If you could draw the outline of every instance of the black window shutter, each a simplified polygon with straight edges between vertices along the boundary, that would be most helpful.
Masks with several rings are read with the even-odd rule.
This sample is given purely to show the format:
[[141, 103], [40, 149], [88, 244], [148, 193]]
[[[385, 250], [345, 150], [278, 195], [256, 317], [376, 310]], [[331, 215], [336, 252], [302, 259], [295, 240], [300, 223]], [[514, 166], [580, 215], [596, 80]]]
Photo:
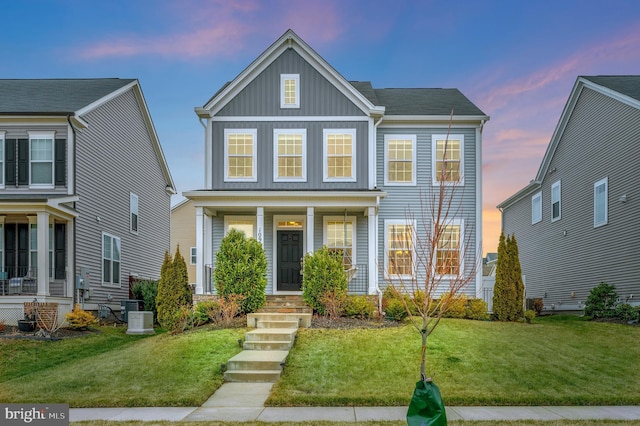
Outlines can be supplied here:
[[59, 224], [55, 224], [54, 237], [54, 264], [53, 266], [55, 271], [54, 276], [55, 279], [64, 279], [66, 275], [66, 224], [61, 223]]
[[18, 185], [29, 185], [29, 139], [18, 139]]
[[55, 186], [66, 186], [66, 139], [55, 139]]
[[5, 185], [16, 185], [16, 145], [17, 141], [14, 139], [7, 139], [5, 142]]

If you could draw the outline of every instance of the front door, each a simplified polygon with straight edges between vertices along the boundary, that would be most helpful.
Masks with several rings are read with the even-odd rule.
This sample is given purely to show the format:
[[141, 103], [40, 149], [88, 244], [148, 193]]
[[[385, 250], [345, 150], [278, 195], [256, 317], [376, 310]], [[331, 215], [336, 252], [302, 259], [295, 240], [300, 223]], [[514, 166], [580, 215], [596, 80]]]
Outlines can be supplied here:
[[300, 271], [301, 267], [301, 260], [303, 256], [303, 231], [299, 230], [279, 230], [277, 233], [278, 246], [277, 261], [277, 291], [289, 291], [298, 292], [302, 290], [302, 283]]

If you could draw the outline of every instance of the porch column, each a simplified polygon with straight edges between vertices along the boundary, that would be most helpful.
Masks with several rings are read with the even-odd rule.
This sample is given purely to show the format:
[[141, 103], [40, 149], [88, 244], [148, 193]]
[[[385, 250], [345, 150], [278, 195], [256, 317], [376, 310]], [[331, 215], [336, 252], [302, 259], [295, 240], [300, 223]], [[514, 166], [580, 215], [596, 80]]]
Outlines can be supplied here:
[[67, 251], [66, 256], [67, 260], [65, 273], [66, 291], [65, 296], [70, 297], [74, 295], [75, 283], [75, 245], [74, 232], [75, 220], [71, 219], [66, 222], [66, 247]]
[[257, 207], [256, 210], [256, 238], [261, 244], [264, 248], [264, 208], [262, 207]]
[[49, 218], [49, 213], [43, 212], [38, 212], [37, 215], [37, 296], [49, 296]]
[[204, 290], [203, 284], [204, 270], [203, 231], [204, 233], [204, 215], [202, 207], [196, 207], [196, 277], [196, 287], [195, 294], [203, 294]]
[[203, 212], [202, 225], [203, 223], [202, 258], [204, 267], [202, 270], [204, 275], [202, 283], [203, 287], [203, 292], [206, 291], [211, 294], [215, 291], [215, 287], [212, 276], [213, 271], [211, 268], [207, 269], [207, 266], [211, 267], [213, 263], [213, 229], [212, 216], [214, 216], [218, 213], [208, 209]]
[[306, 253], [313, 253], [314, 249], [314, 207], [307, 207], [306, 230]]
[[368, 269], [369, 285], [368, 294], [376, 294], [378, 286], [378, 267], [377, 263], [378, 241], [378, 216], [376, 207], [367, 207], [368, 225]]

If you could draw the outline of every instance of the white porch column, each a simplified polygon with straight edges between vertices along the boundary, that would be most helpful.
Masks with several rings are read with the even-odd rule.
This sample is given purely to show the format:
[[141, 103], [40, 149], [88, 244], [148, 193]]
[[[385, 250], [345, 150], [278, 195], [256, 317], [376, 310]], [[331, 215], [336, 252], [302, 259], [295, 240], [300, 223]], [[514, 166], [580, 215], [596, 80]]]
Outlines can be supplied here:
[[204, 252], [203, 248], [204, 218], [203, 207], [196, 207], [196, 278], [196, 287], [195, 294], [203, 294], [204, 290], [203, 284], [204, 270]]
[[314, 207], [307, 207], [306, 230], [306, 253], [313, 253], [314, 249]]
[[368, 269], [369, 285], [368, 294], [376, 294], [376, 290], [378, 287], [378, 267], [377, 263], [378, 243], [378, 215], [376, 207], [367, 207], [368, 225]]
[[256, 238], [262, 245], [264, 248], [264, 208], [262, 207], [257, 207], [256, 210]]
[[75, 221], [76, 220], [72, 219], [67, 221], [66, 226], [66, 248], [67, 252], [66, 255], [67, 259], [65, 275], [66, 283], [66, 291], [65, 296], [70, 297], [74, 296], [75, 286], [75, 255], [74, 257], [75, 249], [74, 231]]
[[49, 213], [43, 212], [38, 212], [37, 215], [37, 296], [49, 296], [49, 217]]
[[211, 211], [205, 211], [203, 214], [203, 239], [202, 243], [203, 261], [204, 268], [202, 270], [204, 274], [203, 277], [203, 286], [206, 284], [211, 284], [209, 288], [203, 287], [204, 291], [213, 292], [214, 290], [214, 286], [212, 278], [212, 269], [207, 269], [207, 266], [211, 267], [213, 262], [213, 249], [212, 245], [213, 237], [213, 232], [212, 215]]

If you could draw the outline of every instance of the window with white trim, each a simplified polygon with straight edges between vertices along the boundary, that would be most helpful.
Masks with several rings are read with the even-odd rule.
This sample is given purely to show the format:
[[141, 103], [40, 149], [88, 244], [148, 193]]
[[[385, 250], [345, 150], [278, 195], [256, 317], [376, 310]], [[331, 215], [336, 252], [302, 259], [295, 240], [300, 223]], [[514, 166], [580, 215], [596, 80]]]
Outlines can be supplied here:
[[257, 181], [256, 169], [257, 139], [257, 129], [224, 129], [224, 142], [224, 181]]
[[347, 216], [345, 221], [345, 216], [325, 216], [323, 220], [324, 224], [324, 244], [330, 251], [339, 253], [343, 261], [345, 269], [351, 269], [355, 263], [356, 218], [353, 216]]
[[464, 164], [463, 151], [464, 153], [464, 135], [448, 135], [432, 135], [432, 177], [433, 185], [440, 185], [441, 183], [450, 184], [464, 184], [463, 176]]
[[608, 224], [608, 178], [604, 178], [594, 183], [594, 227], [597, 227]]
[[54, 183], [54, 132], [29, 132], [29, 141], [30, 185], [38, 187], [53, 187]]
[[121, 269], [121, 242], [120, 238], [106, 233], [102, 233], [102, 284], [110, 286], [119, 286], [121, 281], [120, 279]]
[[139, 198], [136, 194], [130, 193], [130, 232], [136, 234], [138, 233], [138, 229], [139, 207]]
[[255, 216], [225, 216], [224, 220], [225, 236], [231, 229], [235, 229], [243, 232], [247, 238], [255, 238], [255, 230], [257, 225]]
[[385, 151], [385, 185], [416, 185], [416, 135], [384, 135]]
[[306, 181], [306, 129], [274, 129], [274, 181]]
[[197, 247], [190, 247], [190, 265], [196, 265], [197, 263]]
[[532, 196], [531, 200], [532, 216], [532, 225], [542, 221], [542, 192], [540, 191]]
[[415, 237], [414, 233], [415, 225], [415, 221], [411, 222], [400, 220], [385, 220], [385, 256], [384, 261], [386, 274], [391, 278], [410, 278], [414, 276], [415, 248]]
[[441, 275], [457, 276], [461, 274], [462, 268], [461, 250], [462, 244], [462, 231], [463, 229], [462, 222], [452, 221], [452, 222], [442, 226], [439, 233], [436, 254], [436, 274]]
[[323, 167], [324, 171], [323, 175], [324, 181], [338, 181], [351, 182], [356, 180], [356, 152], [355, 148], [356, 138], [356, 129], [323, 129]]
[[551, 187], [551, 197], [552, 215], [551, 222], [561, 219], [561, 181], [556, 181]]
[[280, 104], [281, 108], [300, 108], [300, 74], [281, 74], [280, 79]]
[[3, 188], [5, 184], [4, 178], [5, 172], [5, 153], [4, 155], [5, 147], [5, 141], [4, 139], [5, 133], [4, 131], [0, 131], [0, 188]]

